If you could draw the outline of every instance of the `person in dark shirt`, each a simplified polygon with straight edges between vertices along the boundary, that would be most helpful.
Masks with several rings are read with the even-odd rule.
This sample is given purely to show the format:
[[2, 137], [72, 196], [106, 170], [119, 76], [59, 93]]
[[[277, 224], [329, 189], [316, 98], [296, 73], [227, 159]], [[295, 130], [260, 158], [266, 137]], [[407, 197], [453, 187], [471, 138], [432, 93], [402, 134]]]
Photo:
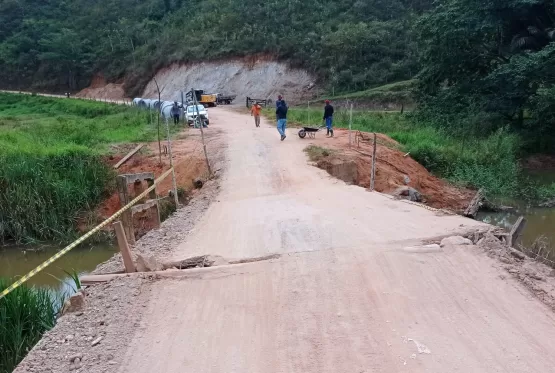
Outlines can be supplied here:
[[329, 100], [324, 101], [326, 104], [324, 110], [324, 115], [323, 120], [325, 121], [327, 129], [327, 136], [329, 136], [333, 137], [334, 133], [333, 132], [333, 119], [334, 109]]
[[174, 102], [174, 104], [171, 109], [171, 115], [174, 120], [174, 124], [178, 124], [179, 123], [181, 110], [179, 107], [177, 102]]
[[286, 136], [285, 132], [286, 128], [288, 107], [282, 96], [280, 95], [276, 104], [276, 109], [277, 129], [281, 136], [281, 141], [285, 140]]

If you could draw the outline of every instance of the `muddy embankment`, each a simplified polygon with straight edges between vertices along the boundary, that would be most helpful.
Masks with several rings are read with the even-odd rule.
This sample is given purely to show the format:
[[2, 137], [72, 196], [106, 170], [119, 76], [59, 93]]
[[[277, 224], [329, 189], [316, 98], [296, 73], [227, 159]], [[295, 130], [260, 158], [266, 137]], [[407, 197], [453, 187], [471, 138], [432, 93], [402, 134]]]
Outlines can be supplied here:
[[[383, 134], [378, 134], [377, 141], [375, 190], [384, 193], [426, 204], [434, 208], [445, 209], [460, 213], [465, 209], [476, 192], [471, 190], [457, 187], [433, 175], [422, 165], [400, 150], [400, 145], [394, 140]], [[324, 133], [318, 133], [315, 141], [307, 142], [307, 146], [311, 145], [330, 150], [322, 153], [321, 149], [315, 148], [316, 152], [308, 152], [316, 166], [325, 170], [333, 176], [349, 183], [369, 188], [371, 171], [373, 145], [370, 133], [353, 131], [351, 135], [352, 146], [349, 145], [349, 130], [336, 129], [333, 138], [327, 138]]]
[[[176, 63], [157, 72], [155, 76], [147, 85], [140, 97], [149, 98], [158, 98], [158, 91], [155, 79], [162, 92], [160, 97], [164, 100], [181, 100], [181, 92], [194, 88], [204, 90], [211, 93], [219, 93], [237, 96], [235, 103], [240, 105], [244, 103], [246, 97], [265, 99], [274, 99], [281, 93], [288, 101], [295, 102], [316, 96], [319, 92], [316, 82], [316, 78], [304, 70], [289, 67], [288, 64], [265, 58], [255, 59], [250, 58], [231, 60], [181, 64]], [[77, 97], [119, 100], [124, 98], [123, 82], [108, 83], [100, 74], [93, 79], [91, 86], [78, 93]]]

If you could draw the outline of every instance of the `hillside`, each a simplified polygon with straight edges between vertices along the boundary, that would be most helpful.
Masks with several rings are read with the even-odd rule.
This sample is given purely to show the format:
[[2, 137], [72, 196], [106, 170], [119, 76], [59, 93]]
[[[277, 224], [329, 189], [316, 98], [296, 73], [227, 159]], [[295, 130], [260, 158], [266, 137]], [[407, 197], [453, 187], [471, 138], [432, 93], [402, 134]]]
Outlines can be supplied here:
[[110, 83], [126, 78], [125, 89], [129, 95], [140, 94], [157, 70], [175, 63], [210, 60], [263, 54], [304, 69], [339, 90], [363, 90], [378, 85], [411, 78], [418, 72], [414, 44], [409, 34], [415, 14], [428, 7], [432, 0], [410, 1], [406, 0], [340, 1], [290, 0], [265, 2], [230, 0], [226, 1], [206, 0], [98, 0], [94, 1], [34, 0], [25, 1], [5, 0], [0, 6], [0, 88], [21, 88], [47, 90], [77, 90], [88, 86], [94, 74], [102, 73]]

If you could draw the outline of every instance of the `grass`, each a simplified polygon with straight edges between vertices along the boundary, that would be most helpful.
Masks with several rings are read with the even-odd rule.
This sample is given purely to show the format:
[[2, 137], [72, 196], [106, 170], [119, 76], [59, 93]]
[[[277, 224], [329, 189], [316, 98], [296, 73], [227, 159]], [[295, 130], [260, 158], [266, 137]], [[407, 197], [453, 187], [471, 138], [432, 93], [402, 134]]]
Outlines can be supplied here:
[[105, 196], [112, 186], [114, 178], [113, 171], [103, 162], [103, 156], [109, 153], [111, 144], [139, 142], [153, 140], [157, 133], [156, 125], [149, 125], [149, 113], [129, 107], [83, 100], [53, 98], [37, 96], [0, 93], [0, 241], [13, 240], [26, 243], [38, 240], [66, 240], [76, 235], [75, 228], [77, 218], [82, 212], [94, 208]]
[[315, 145], [311, 145], [304, 149], [304, 150], [307, 154], [308, 155], [310, 160], [314, 162], [319, 160], [324, 157], [326, 157], [332, 154], [333, 150], [321, 147]]
[[385, 103], [404, 103], [408, 104], [413, 102], [412, 90], [416, 83], [416, 80], [406, 80], [377, 87], [366, 90], [335, 95], [332, 98], [330, 94], [326, 97], [314, 101], [319, 102], [323, 102], [326, 98], [335, 100], [333, 101], [342, 100], [365, 101], [377, 101]]
[[[23, 285], [18, 288], [0, 300], [0, 373], [10, 373], [40, 339], [44, 333], [53, 327], [59, 310], [52, 298], [48, 290], [32, 288]], [[10, 282], [0, 278], [0, 292], [8, 287]]]
[[[402, 150], [410, 155], [430, 171], [459, 185], [477, 188], [485, 188], [491, 195], [506, 196], [514, 196], [519, 193], [519, 184], [520, 170], [517, 160], [518, 138], [504, 131], [499, 131], [485, 138], [457, 138], [428, 124], [414, 121], [410, 116], [398, 113], [384, 112], [354, 111], [352, 127], [355, 130], [384, 133], [400, 143]], [[322, 110], [311, 109], [291, 108], [288, 116], [291, 123], [317, 125], [322, 121]], [[349, 111], [342, 109], [337, 109], [334, 118], [334, 126], [341, 128], [348, 128], [349, 118]]]

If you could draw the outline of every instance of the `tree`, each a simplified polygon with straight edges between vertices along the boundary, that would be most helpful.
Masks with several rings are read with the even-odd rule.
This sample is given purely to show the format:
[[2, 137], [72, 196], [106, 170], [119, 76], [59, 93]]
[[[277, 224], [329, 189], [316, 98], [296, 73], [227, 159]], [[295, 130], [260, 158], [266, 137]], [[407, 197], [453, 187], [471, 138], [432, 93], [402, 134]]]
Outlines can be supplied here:
[[447, 0], [422, 17], [416, 26], [420, 51], [420, 63], [423, 68], [420, 75], [419, 98], [424, 109], [438, 117], [440, 123], [451, 128], [457, 117], [468, 116], [471, 112], [482, 111], [490, 117], [490, 124], [481, 127], [491, 131], [508, 124], [518, 131], [525, 128], [525, 116], [540, 89], [550, 89], [555, 83], [551, 67], [555, 61], [555, 46], [553, 42], [555, 15], [553, 2], [548, 0]]

